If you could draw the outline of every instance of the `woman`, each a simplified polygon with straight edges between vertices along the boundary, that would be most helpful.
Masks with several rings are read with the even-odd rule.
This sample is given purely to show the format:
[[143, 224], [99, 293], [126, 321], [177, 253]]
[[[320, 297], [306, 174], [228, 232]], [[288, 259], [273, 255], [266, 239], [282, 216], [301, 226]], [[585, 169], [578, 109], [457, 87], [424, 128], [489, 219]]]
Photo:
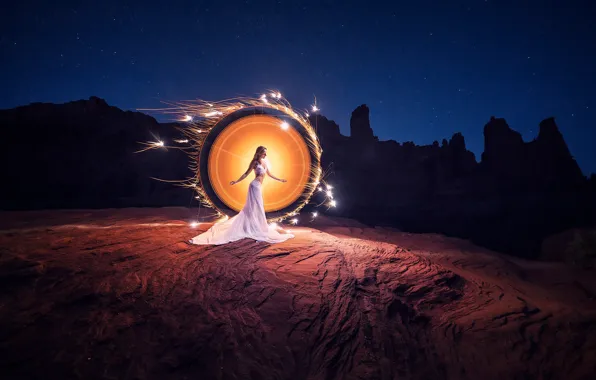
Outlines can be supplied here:
[[269, 170], [264, 160], [267, 154], [266, 148], [260, 145], [256, 150], [255, 154], [246, 172], [236, 181], [231, 181], [229, 185], [233, 185], [245, 179], [253, 169], [257, 177], [250, 183], [246, 203], [241, 211], [235, 216], [226, 221], [215, 224], [207, 231], [195, 237], [189, 241], [192, 244], [202, 245], [211, 244], [218, 245], [239, 240], [245, 238], [250, 238], [259, 241], [274, 243], [282, 242], [295, 236], [291, 234], [278, 232], [276, 228], [268, 226], [265, 214], [263, 198], [261, 189], [262, 183], [266, 174], [275, 180], [282, 182], [286, 182], [286, 180], [275, 177]]

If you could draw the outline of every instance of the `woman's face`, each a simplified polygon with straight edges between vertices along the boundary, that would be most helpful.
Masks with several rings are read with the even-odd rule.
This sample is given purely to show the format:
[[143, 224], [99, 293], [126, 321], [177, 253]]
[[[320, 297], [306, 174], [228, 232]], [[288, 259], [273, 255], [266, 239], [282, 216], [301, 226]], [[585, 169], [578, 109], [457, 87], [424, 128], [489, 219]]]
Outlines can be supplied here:
[[264, 159], [267, 155], [267, 150], [265, 149], [262, 154], [261, 157], [261, 159]]

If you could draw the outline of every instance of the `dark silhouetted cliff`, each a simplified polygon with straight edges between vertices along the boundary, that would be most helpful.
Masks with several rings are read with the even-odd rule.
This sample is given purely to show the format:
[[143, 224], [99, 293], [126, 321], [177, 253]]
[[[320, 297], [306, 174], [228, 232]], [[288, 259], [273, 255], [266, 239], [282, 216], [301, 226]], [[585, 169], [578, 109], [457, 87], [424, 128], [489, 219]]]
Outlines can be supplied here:
[[367, 106], [361, 106], [354, 112], [360, 116], [352, 118], [351, 132], [361, 137], [342, 136], [335, 123], [321, 116], [313, 115], [310, 120], [317, 125], [323, 148], [323, 166], [331, 168], [330, 181], [335, 184], [335, 194], [342, 204], [331, 212], [344, 216], [354, 217], [371, 224], [393, 225], [409, 231], [442, 233], [467, 238], [494, 249], [526, 257], [535, 257], [540, 251], [542, 242], [546, 237], [572, 227], [591, 225], [596, 222], [594, 176], [589, 180], [584, 176], [572, 156], [552, 117], [540, 122], [540, 133], [534, 141], [524, 142], [519, 133], [510, 129], [504, 119], [491, 118], [484, 128], [485, 148], [481, 162], [477, 163], [473, 153], [466, 149], [464, 137], [456, 132], [450, 140], [426, 146], [418, 146], [410, 142], [376, 141], [370, 129]]
[[150, 141], [177, 135], [177, 131], [170, 125], [159, 124], [154, 118], [138, 112], [125, 112], [109, 105], [102, 99], [91, 97], [90, 99], [61, 104], [47, 104], [37, 103], [13, 109], [0, 111], [0, 125], [4, 131], [1, 152], [3, 163], [2, 176], [5, 180], [0, 193], [0, 209], [93, 208], [139, 206], [188, 205], [193, 194], [172, 184], [155, 181], [149, 177], [178, 180], [189, 176], [187, 156], [177, 150], [156, 150], [148, 154], [133, 154], [141, 148], [139, 142]]
[[[342, 136], [338, 124], [320, 115], [312, 115], [311, 120], [319, 135], [323, 148], [323, 166], [330, 169], [329, 180], [334, 184], [339, 206], [328, 213], [355, 218], [367, 223], [389, 225], [416, 232], [433, 232], [466, 238], [493, 249], [528, 257], [537, 256], [544, 238], [569, 229], [594, 224], [596, 180], [585, 178], [571, 155], [553, 117], [540, 122], [540, 132], [534, 141], [524, 143], [520, 134], [510, 129], [504, 119], [493, 118], [484, 126], [485, 148], [480, 163], [466, 147], [464, 136], [459, 133], [432, 145], [418, 146], [411, 142], [379, 141], [370, 125], [368, 106], [362, 105], [354, 110], [350, 123], [351, 136]], [[140, 147], [139, 142], [162, 138], [170, 142], [179, 132], [171, 125], [161, 124], [151, 117], [137, 112], [125, 112], [110, 106], [102, 99], [94, 98], [62, 104], [34, 104], [0, 112], [0, 124], [3, 129], [2, 151], [4, 185], [0, 188], [1, 209], [98, 208], [140, 206], [196, 206], [192, 192], [172, 184], [155, 181], [151, 177], [173, 180], [186, 179], [191, 173], [187, 170], [188, 158], [178, 150], [157, 150], [143, 154], [134, 154]]]

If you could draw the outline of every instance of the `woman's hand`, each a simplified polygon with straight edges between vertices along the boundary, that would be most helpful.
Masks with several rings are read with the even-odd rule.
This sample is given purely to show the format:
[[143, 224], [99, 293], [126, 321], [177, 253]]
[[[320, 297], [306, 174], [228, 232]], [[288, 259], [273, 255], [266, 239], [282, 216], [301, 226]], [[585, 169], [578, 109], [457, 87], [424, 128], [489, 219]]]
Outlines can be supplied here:
[[231, 180], [230, 185], [233, 185], [237, 183], [236, 181], [232, 181]]

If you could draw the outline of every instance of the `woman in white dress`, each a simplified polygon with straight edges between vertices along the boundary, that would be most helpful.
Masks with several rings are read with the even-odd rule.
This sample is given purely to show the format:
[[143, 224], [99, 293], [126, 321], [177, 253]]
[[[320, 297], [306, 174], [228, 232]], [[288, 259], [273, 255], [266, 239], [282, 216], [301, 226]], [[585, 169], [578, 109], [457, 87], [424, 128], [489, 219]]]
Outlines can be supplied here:
[[236, 181], [231, 181], [229, 185], [233, 185], [243, 180], [254, 170], [256, 175], [255, 179], [250, 183], [246, 203], [241, 211], [233, 217], [223, 222], [214, 224], [209, 230], [195, 237], [189, 241], [191, 244], [204, 245], [219, 245], [235, 241], [246, 238], [273, 243], [283, 242], [295, 236], [289, 233], [280, 233], [277, 227], [271, 226], [267, 224], [261, 187], [266, 173], [275, 180], [282, 182], [286, 182], [286, 180], [275, 177], [269, 170], [264, 160], [267, 154], [266, 148], [260, 145], [256, 150], [255, 154], [246, 172]]

